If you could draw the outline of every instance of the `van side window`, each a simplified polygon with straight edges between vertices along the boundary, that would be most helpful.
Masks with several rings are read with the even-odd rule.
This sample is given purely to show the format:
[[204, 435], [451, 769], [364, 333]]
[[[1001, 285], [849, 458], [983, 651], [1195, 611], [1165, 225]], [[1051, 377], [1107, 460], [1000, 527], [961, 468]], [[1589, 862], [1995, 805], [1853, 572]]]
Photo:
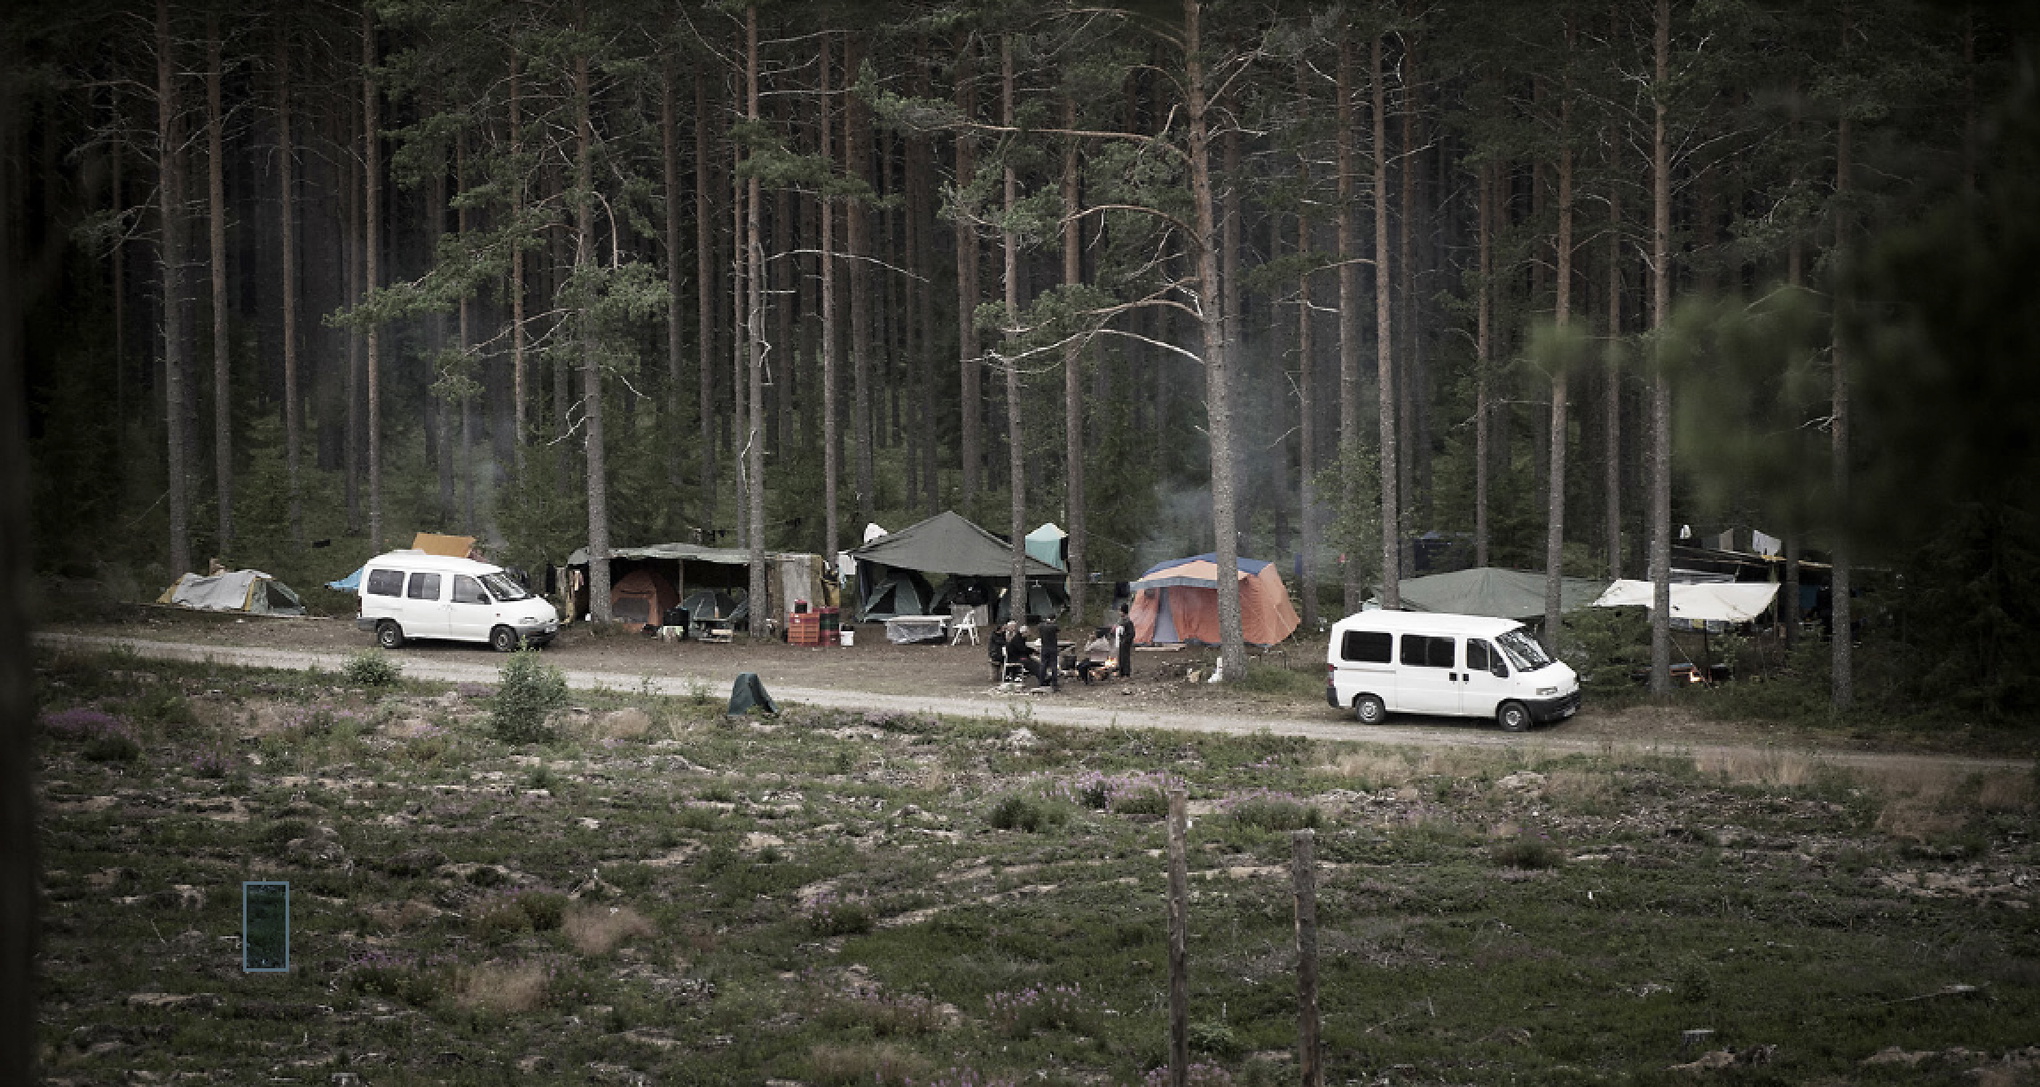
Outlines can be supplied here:
[[1454, 638], [1406, 634], [1401, 636], [1401, 663], [1406, 666], [1453, 668], [1455, 660], [1455, 642]]
[[455, 575], [453, 582], [453, 603], [488, 604], [490, 600], [477, 579], [464, 575]]
[[436, 573], [414, 573], [410, 574], [407, 597], [411, 599], [437, 601], [440, 594], [440, 575]]
[[1345, 661], [1388, 664], [1392, 662], [1393, 635], [1385, 632], [1348, 631], [1344, 634], [1341, 650], [1342, 657]]
[[367, 594], [372, 595], [390, 597], [401, 597], [403, 592], [404, 576], [399, 570], [370, 570], [367, 582]]
[[1491, 648], [1486, 641], [1475, 639], [1469, 639], [1466, 644], [1466, 669], [1474, 671], [1488, 671], [1492, 669]]

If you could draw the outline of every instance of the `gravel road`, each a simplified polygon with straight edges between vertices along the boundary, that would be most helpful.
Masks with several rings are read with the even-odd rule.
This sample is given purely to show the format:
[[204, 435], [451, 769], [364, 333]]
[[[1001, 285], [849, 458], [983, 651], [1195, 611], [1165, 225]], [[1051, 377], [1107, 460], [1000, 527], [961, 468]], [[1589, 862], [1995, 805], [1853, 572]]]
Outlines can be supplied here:
[[[1931, 765], [1943, 771], [1964, 772], [2031, 769], [2033, 760], [1833, 749], [1768, 742], [1682, 742], [1657, 736], [1631, 742], [1606, 735], [1574, 736], [1545, 731], [1505, 734], [1486, 723], [1404, 717], [1400, 723], [1363, 728], [1345, 718], [1283, 716], [1130, 706], [1124, 709], [1057, 702], [1055, 696], [980, 694], [905, 694], [847, 688], [771, 684], [767, 689], [776, 701], [862, 711], [920, 712], [1025, 725], [1037, 722], [1088, 728], [1147, 728], [1242, 734], [1261, 731], [1331, 741], [1357, 741], [1394, 746], [1514, 749], [1533, 757], [1578, 752], [1620, 752], [1718, 759], [1763, 757], [1790, 750], [1833, 765], [1872, 770], [1898, 770]], [[219, 663], [279, 669], [339, 671], [348, 652], [146, 640], [104, 635], [46, 632], [35, 635], [38, 646], [102, 650], [118, 646], [145, 658]], [[568, 685], [578, 689], [636, 690], [646, 685], [659, 694], [684, 696], [703, 688], [717, 692], [733, 677], [664, 669], [630, 673], [563, 667]], [[402, 654], [405, 677], [446, 682], [495, 682], [498, 664], [492, 655], [453, 660], [442, 654]]]

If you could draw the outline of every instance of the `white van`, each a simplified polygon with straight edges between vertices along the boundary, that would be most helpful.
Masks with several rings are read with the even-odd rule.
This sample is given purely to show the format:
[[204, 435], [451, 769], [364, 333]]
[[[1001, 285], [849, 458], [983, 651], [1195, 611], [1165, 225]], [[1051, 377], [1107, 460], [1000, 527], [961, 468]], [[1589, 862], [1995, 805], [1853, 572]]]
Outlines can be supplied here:
[[416, 550], [398, 550], [378, 556], [365, 565], [358, 591], [361, 604], [357, 627], [375, 633], [378, 644], [387, 650], [399, 647], [409, 638], [430, 638], [487, 643], [500, 652], [510, 652], [522, 644], [543, 645], [553, 639], [559, 627], [558, 613], [550, 603], [531, 594], [499, 567], [470, 559], [435, 555]]
[[1335, 709], [1351, 709], [1360, 723], [1378, 724], [1389, 712], [1494, 718], [1505, 731], [1522, 731], [1532, 724], [1571, 717], [1581, 704], [1578, 677], [1568, 665], [1553, 660], [1523, 625], [1508, 619], [1451, 614], [1378, 610], [1352, 614], [1333, 625], [1328, 651], [1327, 700]]

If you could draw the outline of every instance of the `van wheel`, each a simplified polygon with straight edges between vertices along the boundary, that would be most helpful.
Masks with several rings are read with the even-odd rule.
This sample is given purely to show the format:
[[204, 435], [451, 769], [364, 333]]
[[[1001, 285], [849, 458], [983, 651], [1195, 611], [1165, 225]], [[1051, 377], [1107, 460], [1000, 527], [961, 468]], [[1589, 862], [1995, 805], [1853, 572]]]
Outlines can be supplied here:
[[1357, 695], [1354, 701], [1355, 718], [1362, 724], [1373, 725], [1381, 723], [1386, 717], [1385, 704], [1381, 698], [1372, 694]]
[[1532, 717], [1527, 708], [1520, 702], [1510, 701], [1502, 704], [1497, 713], [1498, 724], [1506, 732], [1522, 732], [1528, 729], [1532, 722]]
[[505, 626], [498, 626], [492, 630], [490, 637], [490, 645], [496, 651], [506, 653], [515, 651], [519, 646], [520, 638], [512, 628]]
[[400, 647], [405, 643], [405, 638], [400, 626], [395, 621], [386, 619], [378, 623], [376, 629], [376, 639], [379, 646], [385, 649], [395, 649]]

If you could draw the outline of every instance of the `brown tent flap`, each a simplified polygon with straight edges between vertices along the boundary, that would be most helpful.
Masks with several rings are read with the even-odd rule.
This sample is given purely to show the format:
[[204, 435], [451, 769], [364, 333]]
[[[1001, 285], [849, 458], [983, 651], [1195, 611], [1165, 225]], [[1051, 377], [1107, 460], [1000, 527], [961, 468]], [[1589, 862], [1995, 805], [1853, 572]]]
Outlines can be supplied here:
[[475, 536], [454, 536], [423, 532], [419, 532], [415, 536], [412, 548], [430, 554], [448, 557], [464, 558], [468, 556], [475, 543]]

